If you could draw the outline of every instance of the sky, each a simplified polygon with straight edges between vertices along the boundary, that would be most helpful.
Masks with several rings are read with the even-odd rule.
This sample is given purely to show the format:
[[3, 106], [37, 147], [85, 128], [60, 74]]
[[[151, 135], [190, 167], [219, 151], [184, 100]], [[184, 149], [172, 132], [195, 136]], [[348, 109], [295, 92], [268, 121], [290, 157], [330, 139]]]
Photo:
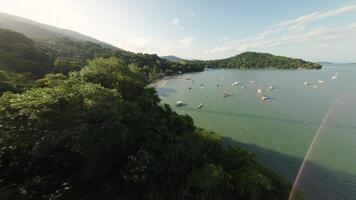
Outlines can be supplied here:
[[148, 53], [155, 53], [161, 56], [168, 55], [174, 55], [189, 59], [216, 59], [230, 57], [245, 51], [267, 52], [279, 55], [302, 58], [311, 61], [356, 62], [356, 0], [219, 0], [103, 0], [99, 1], [87, 0], [0, 0], [0, 11], [28, 18], [39, 22], [73, 30], [98, 39], [129, 51]]

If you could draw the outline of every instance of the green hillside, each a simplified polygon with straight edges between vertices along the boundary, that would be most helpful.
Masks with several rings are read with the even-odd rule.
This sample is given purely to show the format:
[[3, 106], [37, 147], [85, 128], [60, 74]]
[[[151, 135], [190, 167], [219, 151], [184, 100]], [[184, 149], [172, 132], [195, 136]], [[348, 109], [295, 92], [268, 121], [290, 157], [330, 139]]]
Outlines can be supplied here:
[[36, 75], [42, 75], [52, 71], [51, 67], [52, 63], [51, 59], [47, 56], [45, 52], [37, 46], [36, 47], [36, 43], [19, 33], [14, 32], [9, 30], [0, 29], [0, 69], [6, 70], [12, 72], [17, 72], [21, 73], [30, 72]]
[[10, 30], [0, 29], [0, 69], [12, 72], [25, 73], [30, 73], [35, 76], [41, 76], [48, 73], [53, 72], [67, 73], [74, 70], [79, 70], [88, 63], [86, 61], [99, 57], [115, 57], [120, 58], [124, 63], [136, 66], [146, 74], [145, 81], [152, 81], [167, 75], [196, 71], [202, 71], [203, 67], [187, 64], [176, 63], [165, 60], [154, 54], [148, 54], [134, 53], [118, 49], [114, 49], [100, 44], [87, 41], [75, 41], [65, 38], [60, 38], [34, 41], [19, 33]]
[[307, 69], [319, 69], [323, 66], [317, 63], [308, 62], [301, 59], [290, 58], [282, 56], [277, 56], [267, 53], [249, 52], [245, 52], [240, 54], [233, 57], [228, 58], [219, 60], [203, 61], [189, 61], [193, 64], [206, 67], [215, 68], [223, 68], [246, 69], [258, 69], [262, 68], [267, 69], [300, 69], [298, 68]]
[[172, 62], [178, 62], [178, 63], [182, 61], [183, 61], [185, 60], [176, 56], [170, 55], [168, 56], [163, 56], [162, 58]]

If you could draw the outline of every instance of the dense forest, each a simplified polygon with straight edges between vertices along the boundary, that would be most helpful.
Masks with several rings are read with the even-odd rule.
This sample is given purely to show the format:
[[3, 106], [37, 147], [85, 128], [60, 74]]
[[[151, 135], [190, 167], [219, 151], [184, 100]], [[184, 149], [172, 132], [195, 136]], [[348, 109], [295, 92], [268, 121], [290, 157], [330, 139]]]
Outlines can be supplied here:
[[224, 146], [219, 136], [214, 133], [195, 127], [191, 117], [177, 114], [167, 105], [162, 105], [154, 89], [148, 86], [152, 81], [166, 75], [203, 70], [205, 66], [190, 62], [174, 63], [150, 54], [137, 54], [91, 42], [79, 41], [62, 38], [34, 41], [16, 32], [0, 29], [0, 195], [3, 200], [74, 199], [287, 199], [290, 186], [283, 178], [257, 163], [254, 155], [238, 146]]
[[240, 54], [233, 57], [218, 60], [202, 61], [197, 60], [189, 61], [184, 61], [191, 64], [208, 68], [223, 68], [246, 69], [259, 69], [263, 68], [270, 69], [320, 69], [322, 66], [319, 64], [305, 61], [301, 59], [297, 59], [280, 56], [277, 56], [267, 53], [249, 52], [245, 52]]
[[137, 66], [142, 69], [142, 73], [146, 74], [145, 78], [149, 81], [153, 81], [166, 75], [204, 70], [203, 66], [192, 65], [189, 63], [174, 63], [161, 58], [154, 54], [150, 54], [134, 53], [115, 48], [111, 48], [100, 44], [87, 41], [74, 41], [66, 38], [48, 39], [38, 40], [34, 41], [19, 33], [12, 31], [0, 28], [0, 68], [8, 71], [22, 73], [29, 73], [35, 77], [39, 77], [49, 73], [67, 73], [74, 70], [79, 70], [88, 63], [86, 61], [99, 57], [110, 57], [114, 56], [121, 59], [124, 63]]

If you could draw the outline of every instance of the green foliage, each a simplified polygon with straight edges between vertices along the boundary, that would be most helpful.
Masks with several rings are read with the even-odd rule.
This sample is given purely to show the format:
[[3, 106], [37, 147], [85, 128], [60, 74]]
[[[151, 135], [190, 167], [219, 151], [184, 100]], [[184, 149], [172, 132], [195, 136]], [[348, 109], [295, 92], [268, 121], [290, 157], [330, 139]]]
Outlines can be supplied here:
[[1, 69], [12, 72], [17, 72], [22, 73], [29, 72], [36, 76], [42, 75], [51, 71], [51, 64], [52, 62], [48, 56], [39, 48], [38, 48], [34, 42], [23, 35], [9, 30], [0, 29], [0, 65]]
[[194, 65], [207, 67], [212, 68], [227, 68], [250, 69], [267, 68], [274, 69], [297, 69], [301, 68], [306, 69], [320, 69], [322, 66], [316, 63], [307, 62], [301, 59], [296, 59], [280, 56], [275, 56], [271, 54], [265, 53], [250, 52], [246, 52], [230, 58], [218, 60], [206, 61], [189, 61]]
[[78, 72], [72, 72], [67, 75], [59, 74], [50, 74], [37, 81], [38, 86], [20, 94], [4, 93], [0, 98], [0, 195], [2, 199], [133, 199], [287, 199], [289, 185], [281, 178], [258, 164], [250, 153], [238, 147], [223, 147], [219, 138], [216, 134], [196, 128], [189, 116], [176, 114], [168, 105], [159, 106], [159, 100], [153, 88], [147, 88], [143, 82], [141, 68], [133, 65], [129, 66], [123, 61], [113, 58], [96, 58]]
[[0, 95], [5, 92], [7, 91], [14, 92], [20, 92], [25, 88], [30, 87], [31, 80], [32, 80], [30, 76], [27, 74], [23, 74], [7, 72], [7, 71], [0, 70]]
[[27, 72], [37, 77], [40, 77], [48, 73], [61, 73], [66, 74], [72, 71], [78, 71], [87, 64], [88, 60], [100, 57], [106, 58], [115, 57], [121, 60], [126, 65], [132, 65], [141, 69], [140, 71], [144, 76], [144, 82], [151, 82], [166, 75], [172, 75], [181, 72], [186, 72], [201, 71], [205, 68], [194, 65], [170, 62], [155, 55], [129, 52], [114, 48], [111, 48], [106, 45], [85, 41], [76, 41], [65, 38], [61, 38], [32, 41], [32, 40], [19, 33], [7, 30], [0, 29], [0, 68], [7, 71], [23, 73]]
[[67, 39], [54, 39], [50, 40], [42, 40], [38, 41], [38, 45], [45, 51], [47, 52], [54, 61], [54, 72], [61, 73], [67, 73], [71, 71], [79, 70], [88, 63], [86, 61], [99, 57], [109, 58], [110, 57], [115, 57], [121, 60], [127, 65], [133, 65], [143, 70], [139, 71], [144, 74], [145, 81], [151, 82], [164, 76], [176, 74], [179, 72], [186, 72], [201, 71], [205, 68], [198, 66], [189, 64], [177, 63], [171, 62], [161, 58], [154, 54], [150, 54], [134, 53], [117, 49], [110, 48], [102, 45], [90, 42], [80, 42]]

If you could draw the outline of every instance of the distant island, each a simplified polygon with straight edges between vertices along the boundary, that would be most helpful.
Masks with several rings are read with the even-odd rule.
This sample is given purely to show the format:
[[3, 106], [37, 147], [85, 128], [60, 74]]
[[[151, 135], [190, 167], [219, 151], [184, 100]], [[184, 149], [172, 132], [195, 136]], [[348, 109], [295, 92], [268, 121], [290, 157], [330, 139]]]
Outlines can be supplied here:
[[223, 68], [244, 69], [321, 69], [322, 65], [315, 63], [305, 61], [301, 59], [284, 57], [285, 56], [278, 56], [267, 53], [251, 52], [245, 52], [229, 58], [224, 59], [207, 61], [187, 61], [192, 64], [200, 66], [203, 66], [207, 68]]

